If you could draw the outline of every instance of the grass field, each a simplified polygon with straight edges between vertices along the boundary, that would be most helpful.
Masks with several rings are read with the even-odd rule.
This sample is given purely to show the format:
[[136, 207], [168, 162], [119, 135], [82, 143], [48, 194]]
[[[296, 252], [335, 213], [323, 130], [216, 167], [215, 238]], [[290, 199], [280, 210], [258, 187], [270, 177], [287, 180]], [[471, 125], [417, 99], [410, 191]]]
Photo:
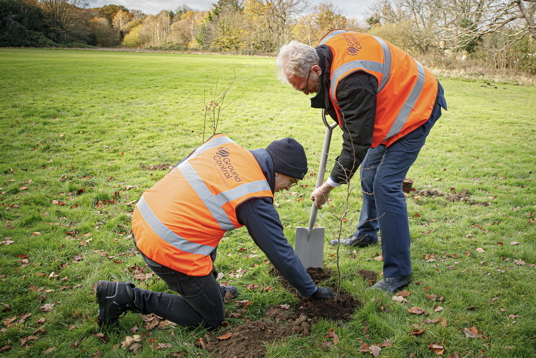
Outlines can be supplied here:
[[[125, 315], [118, 330], [98, 329], [94, 285], [99, 280], [132, 280], [137, 286], [163, 292], [167, 288], [158, 278], [138, 279], [144, 261], [137, 255], [130, 239], [130, 215], [141, 194], [163, 176], [167, 170], [147, 170], [148, 165], [175, 164], [202, 142], [204, 105], [208, 90], [217, 83], [222, 90], [236, 77], [226, 100], [233, 103], [222, 112], [218, 129], [249, 150], [267, 146], [274, 139], [292, 136], [305, 145], [311, 169], [317, 170], [324, 133], [319, 111], [310, 108], [308, 98], [277, 81], [273, 59], [226, 56], [96, 52], [57, 50], [0, 49], [0, 174], [0, 298], [1, 316], [0, 350], [5, 356], [109, 357], [133, 355], [119, 345], [129, 336], [142, 335], [140, 357], [208, 355], [193, 344], [206, 333], [203, 329], [190, 330], [171, 326], [148, 330], [139, 314]], [[444, 347], [443, 357], [536, 357], [536, 247], [535, 122], [536, 88], [497, 83], [442, 80], [449, 108], [432, 130], [425, 147], [408, 175], [419, 192], [426, 189], [446, 193], [467, 191], [468, 201], [454, 201], [413, 193], [407, 197], [411, 231], [414, 280], [406, 303], [396, 303], [391, 296], [369, 291], [357, 273], [361, 268], [381, 273], [383, 263], [374, 259], [381, 251], [380, 245], [342, 253], [342, 287], [364, 303], [347, 324], [320, 320], [308, 338], [291, 337], [285, 342], [268, 346], [268, 357], [356, 357], [362, 341], [370, 345], [390, 341], [392, 345], [382, 348], [380, 357], [433, 357], [442, 351], [431, 349], [431, 343]], [[224, 280], [240, 288], [240, 299], [253, 301], [244, 316], [252, 320], [262, 317], [268, 305], [294, 304], [293, 296], [282, 290], [247, 290], [244, 285], [279, 286], [244, 228], [228, 233], [220, 246], [216, 266], [225, 276]], [[295, 227], [307, 225], [310, 207], [309, 195], [316, 178], [309, 174], [296, 191], [276, 194], [278, 209], [289, 242], [294, 243]], [[329, 233], [335, 229], [345, 196], [341, 189], [332, 192], [331, 212], [324, 210], [318, 221]], [[350, 200], [351, 215], [345, 223], [343, 236], [353, 233], [361, 204], [357, 186]], [[335, 249], [325, 244], [325, 268], [336, 282]], [[330, 328], [334, 328], [340, 341], [325, 352], [321, 347]], [[341, 131], [335, 128], [328, 169], [340, 149]], [[428, 316], [408, 312], [411, 307], [423, 308]], [[247, 271], [239, 279], [229, 274], [240, 269]], [[228, 318], [230, 326], [242, 323], [241, 318]], [[236, 303], [227, 303], [227, 311], [237, 311]], [[424, 323], [439, 318], [438, 323]]]

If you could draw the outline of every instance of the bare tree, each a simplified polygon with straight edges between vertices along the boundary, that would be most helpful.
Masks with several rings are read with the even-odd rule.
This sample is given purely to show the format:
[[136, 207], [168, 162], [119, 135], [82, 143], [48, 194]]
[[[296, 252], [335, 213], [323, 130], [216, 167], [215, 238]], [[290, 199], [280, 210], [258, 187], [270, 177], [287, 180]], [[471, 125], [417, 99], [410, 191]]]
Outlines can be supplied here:
[[309, 6], [308, 0], [252, 0], [248, 10], [255, 14], [264, 21], [274, 39], [276, 49], [282, 45], [290, 41], [292, 29], [298, 15]]
[[234, 101], [226, 104], [226, 97], [230, 90], [231, 90], [236, 79], [236, 73], [229, 85], [222, 90], [218, 88], [219, 86], [219, 77], [213, 82], [207, 82], [207, 86], [205, 86], [204, 95], [203, 128], [203, 136], [202, 141], [205, 142], [205, 137], [207, 124], [207, 120], [213, 135], [217, 133], [217, 129], [220, 119], [221, 111], [231, 105]]
[[78, 11], [82, 8], [88, 7], [86, 3], [82, 0], [41, 0], [40, 4], [50, 22], [50, 27], [58, 31], [62, 34], [64, 42], [66, 40], [68, 31], [75, 25]]

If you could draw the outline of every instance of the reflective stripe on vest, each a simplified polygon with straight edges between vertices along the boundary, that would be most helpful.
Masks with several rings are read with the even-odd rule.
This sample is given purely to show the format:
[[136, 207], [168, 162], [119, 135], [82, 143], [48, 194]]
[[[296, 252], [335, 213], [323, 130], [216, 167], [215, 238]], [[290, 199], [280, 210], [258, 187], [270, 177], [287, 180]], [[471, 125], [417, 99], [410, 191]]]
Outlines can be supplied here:
[[417, 61], [414, 61], [417, 63], [418, 71], [418, 79], [403, 107], [397, 117], [394, 123], [389, 132], [384, 140], [392, 137], [400, 132], [411, 112], [422, 90], [424, 83], [425, 75], [423, 66]]
[[[391, 73], [395, 77], [395, 81], [400, 78], [400, 63], [393, 70], [392, 58], [394, 50], [396, 56], [402, 56], [397, 51], [403, 52], [392, 45], [388, 45], [383, 39], [375, 36], [368, 35], [364, 44], [369, 46], [374, 45], [374, 39], [381, 46], [381, 50], [372, 48], [372, 53], [364, 58], [344, 63], [346, 57], [337, 57], [338, 61], [337, 65], [332, 64], [331, 82], [329, 92], [330, 98], [335, 106], [340, 126], [342, 122], [340, 110], [340, 103], [336, 97], [337, 86], [342, 79], [351, 74], [358, 71], [365, 71], [376, 77], [379, 81], [376, 93], [382, 102], [383, 115], [375, 119], [383, 121], [385, 127], [376, 132], [379, 121], [375, 125], [375, 134], [373, 147], [385, 142], [387, 146], [399, 137], [404, 135], [420, 122], [427, 120], [433, 106], [424, 110], [422, 106], [429, 103], [428, 97], [436, 97], [428, 91], [431, 87], [431, 79], [427, 80], [429, 74], [437, 83], [437, 79], [417, 61], [404, 53], [401, 58], [414, 64], [414, 68], [408, 74], [417, 78], [413, 84], [404, 88], [406, 98], [399, 98], [400, 102], [397, 102], [396, 106], [385, 106], [398, 89], [398, 82], [391, 82]], [[320, 41], [320, 45], [325, 44], [332, 49], [341, 50], [341, 38], [333, 38], [348, 32], [341, 30], [336, 30], [329, 33]], [[421, 97], [421, 93], [423, 98], [428, 98], [423, 102], [418, 102]], [[385, 108], [392, 110], [386, 115]], [[352, 36], [365, 36], [365, 34], [356, 34]], [[383, 64], [381, 60], [381, 51], [383, 51]], [[342, 37], [348, 42], [347, 38], [344, 34]], [[418, 112], [412, 112], [416, 107]], [[419, 116], [417, 120], [415, 113]], [[351, 36], [352, 32], [347, 33]], [[424, 89], [426, 83], [426, 92]], [[389, 47], [393, 46], [393, 50]]]
[[226, 232], [242, 226], [238, 220], [236, 208], [244, 202], [253, 198], [273, 198], [273, 194], [260, 166], [254, 155], [221, 134], [217, 134], [200, 146], [152, 187], [145, 191], [133, 214], [132, 229], [138, 249], [151, 260], [177, 271], [193, 276], [206, 276], [213, 270], [213, 263], [210, 256]]
[[[237, 199], [251, 192], [255, 192], [271, 189], [266, 181], [258, 181], [244, 184], [238, 187], [214, 196], [210, 192], [202, 180], [188, 163], [182, 163], [179, 167], [180, 168], [185, 164], [186, 170], [181, 170], [198, 195], [209, 209], [223, 230], [228, 231], [235, 229], [229, 218], [222, 207], [226, 203]], [[142, 196], [137, 205], [138, 209], [143, 217], [156, 234], [165, 241], [182, 251], [195, 254], [209, 255], [215, 248], [211, 246], [202, 245], [188, 241], [170, 230], [156, 217]]]
[[212, 194], [203, 181], [188, 162], [184, 162], [178, 167], [197, 194], [212, 214], [220, 226], [225, 231], [236, 229], [222, 207], [223, 205], [230, 201], [240, 198], [248, 193], [264, 190], [270, 190], [269, 184], [265, 181], [260, 181], [244, 184], [238, 187], [214, 196]]
[[321, 42], [317, 45], [321, 45], [332, 37], [336, 35], [341, 34], [347, 32], [344, 30], [334, 30], [330, 32], [320, 41]]
[[[391, 67], [391, 53], [387, 44], [380, 38], [373, 36], [381, 45], [383, 49], [385, 62], [384, 64], [378, 62], [358, 60], [350, 62], [342, 66], [335, 70], [331, 79], [331, 97], [335, 100], [335, 87], [332, 83], [337, 83], [340, 77], [344, 75], [348, 71], [354, 72], [359, 69], [363, 69], [371, 71], [378, 72], [383, 74], [382, 80], [378, 88], [376, 93], [379, 93], [387, 83], [389, 79]], [[341, 32], [336, 31], [339, 35]], [[339, 105], [338, 101], [335, 102]]]
[[202, 245], [188, 241], [170, 230], [156, 217], [142, 196], [136, 205], [139, 211], [145, 220], [157, 235], [164, 240], [178, 249], [182, 251], [194, 254], [209, 255], [215, 248], [211, 246]]

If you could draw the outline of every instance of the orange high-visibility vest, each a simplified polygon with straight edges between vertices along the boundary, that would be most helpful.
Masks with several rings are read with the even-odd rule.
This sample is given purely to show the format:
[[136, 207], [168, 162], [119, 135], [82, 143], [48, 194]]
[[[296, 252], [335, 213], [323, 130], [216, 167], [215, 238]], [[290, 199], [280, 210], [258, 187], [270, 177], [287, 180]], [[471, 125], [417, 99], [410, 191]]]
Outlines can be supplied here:
[[401, 49], [380, 38], [365, 33], [347, 32], [343, 30], [332, 30], [318, 43], [329, 46], [333, 54], [330, 76], [331, 82], [329, 92], [330, 99], [337, 113], [339, 125], [342, 126], [340, 106], [336, 96], [337, 87], [341, 80], [350, 74], [357, 71], [364, 71], [376, 77], [378, 82], [376, 111], [372, 149], [381, 144], [388, 146], [398, 139], [409, 133], [426, 122], [429, 118], [435, 105], [438, 88], [437, 78], [427, 69]]
[[222, 134], [212, 137], [197, 149], [184, 161], [172, 170], [154, 186], [144, 192], [133, 213], [132, 230], [138, 249], [151, 260], [180, 272], [193, 276], [206, 276], [212, 271], [213, 264], [210, 254], [217, 246], [225, 232], [243, 226], [237, 221], [236, 209], [238, 205], [251, 198], [258, 197], [274, 197], [270, 187], [258, 163], [253, 155]]

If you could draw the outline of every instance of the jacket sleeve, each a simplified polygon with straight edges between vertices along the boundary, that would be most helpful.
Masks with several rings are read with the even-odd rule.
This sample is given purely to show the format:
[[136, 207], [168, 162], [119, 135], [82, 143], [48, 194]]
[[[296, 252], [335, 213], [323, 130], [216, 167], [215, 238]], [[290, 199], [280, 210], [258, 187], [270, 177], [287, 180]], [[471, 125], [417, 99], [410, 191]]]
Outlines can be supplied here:
[[349, 75], [340, 81], [337, 87], [336, 96], [340, 106], [343, 135], [343, 141], [341, 153], [337, 158], [330, 176], [333, 181], [337, 183], [343, 184], [350, 180], [361, 163], [372, 144], [376, 109], [376, 95], [377, 81], [375, 77], [362, 71], [359, 71]]
[[249, 233], [259, 248], [263, 251], [274, 266], [284, 278], [304, 296], [307, 297], [313, 294], [316, 290], [316, 285], [308, 274], [291, 246], [285, 237], [283, 232], [283, 228], [276, 210], [270, 198], [254, 198], [243, 203], [236, 209], [238, 221], [247, 227]]

